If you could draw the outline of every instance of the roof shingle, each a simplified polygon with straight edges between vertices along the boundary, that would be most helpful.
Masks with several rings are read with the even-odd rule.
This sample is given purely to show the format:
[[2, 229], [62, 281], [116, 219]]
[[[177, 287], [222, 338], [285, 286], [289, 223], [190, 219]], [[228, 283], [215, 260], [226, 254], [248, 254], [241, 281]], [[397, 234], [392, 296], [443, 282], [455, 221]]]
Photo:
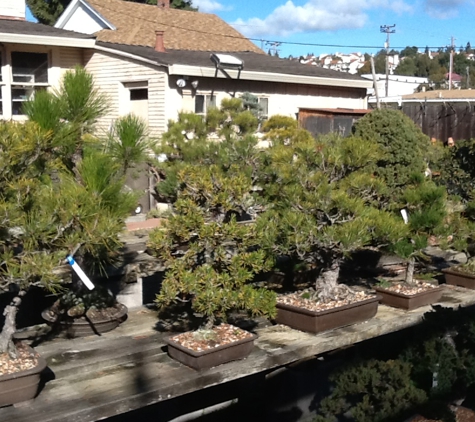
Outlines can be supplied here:
[[55, 28], [50, 26], [37, 23], [19, 20], [0, 19], [0, 33], [11, 34], [17, 34], [39, 36], [47, 36], [65, 38], [88, 39], [93, 39], [94, 35], [88, 35], [62, 29]]
[[103, 30], [96, 33], [97, 40], [113, 43], [154, 47], [156, 38], [155, 31], [164, 31], [164, 43], [166, 49], [213, 51], [252, 51], [265, 54], [261, 49], [221, 19], [215, 15], [169, 8], [160, 8], [156, 6], [118, 0], [86, 0], [98, 13], [117, 28], [116, 30]]

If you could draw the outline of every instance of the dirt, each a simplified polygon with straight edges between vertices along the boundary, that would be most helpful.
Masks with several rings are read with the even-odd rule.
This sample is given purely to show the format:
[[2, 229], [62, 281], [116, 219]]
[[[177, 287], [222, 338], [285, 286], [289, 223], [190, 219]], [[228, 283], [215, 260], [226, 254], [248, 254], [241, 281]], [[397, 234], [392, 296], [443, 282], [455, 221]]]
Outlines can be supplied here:
[[[467, 408], [460, 406], [455, 409], [456, 421], [457, 422], [475, 422], [475, 412]], [[440, 420], [428, 419], [422, 416], [418, 415], [411, 419], [410, 418], [410, 422], [443, 422]]]
[[30, 348], [24, 345], [20, 344], [17, 345], [18, 355], [18, 359], [11, 359], [7, 353], [0, 354], [0, 376], [3, 375], [11, 374], [25, 370], [32, 369], [38, 365], [38, 355]]
[[197, 352], [208, 350], [221, 346], [233, 343], [253, 336], [252, 334], [235, 326], [228, 324], [222, 324], [209, 330], [202, 330], [186, 332], [169, 338], [174, 342], [190, 350]]
[[409, 296], [424, 292], [425, 291], [440, 287], [438, 285], [419, 281], [415, 283], [417, 284], [412, 285], [404, 283], [392, 283], [387, 286], [381, 286], [382, 289]]
[[329, 302], [321, 302], [310, 299], [303, 298], [300, 293], [294, 293], [277, 297], [277, 302], [282, 304], [294, 306], [316, 312], [327, 310], [367, 300], [374, 296], [363, 291], [359, 291], [342, 299]]

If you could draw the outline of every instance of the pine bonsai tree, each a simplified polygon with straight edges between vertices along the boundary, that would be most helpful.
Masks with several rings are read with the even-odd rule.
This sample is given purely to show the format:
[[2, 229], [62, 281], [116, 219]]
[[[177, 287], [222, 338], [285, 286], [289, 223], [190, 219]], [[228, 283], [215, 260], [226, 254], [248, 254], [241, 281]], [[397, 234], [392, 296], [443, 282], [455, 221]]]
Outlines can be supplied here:
[[391, 245], [389, 249], [403, 258], [408, 259], [408, 263], [405, 281], [409, 284], [414, 284], [415, 257], [428, 245], [430, 236], [434, 237], [443, 231], [448, 229], [448, 227], [443, 228], [447, 215], [446, 192], [445, 187], [438, 187], [432, 182], [425, 179], [425, 175], [421, 174], [417, 176], [413, 176], [412, 181], [402, 193], [399, 207], [406, 216], [409, 230], [407, 237]]
[[259, 248], [262, 240], [262, 233], [255, 224], [240, 224], [235, 220], [245, 207], [251, 192], [251, 179], [238, 169], [234, 172], [225, 172], [216, 165], [209, 166], [188, 164], [178, 172], [178, 198], [173, 207], [174, 213], [165, 223], [164, 227], [157, 229], [150, 234], [149, 247], [168, 267], [160, 292], [156, 300], [160, 306], [167, 306], [176, 302], [191, 301], [193, 310], [205, 316], [204, 328], [210, 329], [218, 319], [226, 321], [229, 312], [236, 310], [246, 310], [252, 315], [264, 315], [273, 316], [275, 312], [275, 294], [264, 289], [253, 287], [251, 283], [255, 275], [271, 268], [272, 264], [263, 250]]
[[[31, 285], [39, 286], [57, 293], [67, 276], [59, 270], [69, 253], [82, 258], [83, 269], [90, 274], [98, 272], [113, 261], [121, 244], [117, 236], [123, 230], [124, 220], [134, 205], [136, 196], [124, 192], [120, 169], [108, 155], [104, 155], [89, 133], [104, 107], [93, 89], [92, 79], [80, 68], [65, 74], [61, 91], [55, 94], [40, 92], [31, 103], [26, 103], [25, 110], [31, 120], [25, 124], [3, 123], [0, 127], [0, 208], [4, 217], [0, 223], [0, 289], [15, 292], [16, 296], [6, 311], [6, 322], [0, 337], [0, 353], [8, 352], [13, 358], [17, 353], [12, 338], [15, 328], [15, 316], [22, 297]], [[75, 288], [80, 289], [81, 285], [76, 283]]]
[[402, 237], [408, 231], [401, 218], [396, 218], [391, 212], [383, 210], [388, 191], [385, 181], [375, 177], [369, 169], [380, 160], [381, 154], [376, 141], [353, 137], [343, 138], [333, 135], [316, 140], [298, 130], [293, 131], [282, 127], [277, 129], [281, 135], [275, 139], [271, 138], [273, 146], [266, 151], [268, 165], [264, 170], [263, 192], [269, 202], [269, 211], [263, 215], [262, 225], [266, 238], [264, 245], [275, 254], [290, 257], [293, 261], [306, 263], [310, 268], [317, 268], [321, 270], [316, 286], [315, 299], [321, 302], [328, 302], [338, 298], [351, 297], [352, 290], [338, 283], [341, 262], [350, 252], [369, 246], [378, 247], [394, 242]]

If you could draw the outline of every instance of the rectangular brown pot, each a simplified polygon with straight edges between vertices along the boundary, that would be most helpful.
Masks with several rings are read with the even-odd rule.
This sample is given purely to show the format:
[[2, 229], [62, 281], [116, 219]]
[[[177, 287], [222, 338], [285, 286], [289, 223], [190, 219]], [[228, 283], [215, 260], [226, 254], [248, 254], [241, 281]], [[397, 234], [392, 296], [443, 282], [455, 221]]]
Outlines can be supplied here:
[[445, 276], [446, 283], [451, 285], [460, 286], [470, 289], [475, 289], [475, 276], [468, 273], [465, 273], [453, 270], [448, 268], [442, 270]]
[[376, 296], [366, 300], [339, 307], [317, 312], [285, 304], [277, 303], [277, 313], [276, 322], [306, 332], [316, 333], [368, 320], [376, 315], [379, 298]]
[[257, 336], [258, 335], [252, 334], [252, 336], [232, 343], [216, 347], [212, 349], [196, 352], [182, 346], [173, 340], [173, 336], [165, 340], [168, 346], [168, 354], [176, 360], [194, 369], [200, 370], [220, 365], [228, 362], [245, 358], [250, 354], [254, 346], [254, 341]]
[[441, 299], [443, 291], [443, 286], [439, 286], [439, 287], [428, 290], [412, 295], [407, 295], [392, 291], [379, 287], [374, 287], [374, 289], [381, 297], [381, 303], [388, 306], [405, 309], [410, 311], [411, 310], [437, 302]]
[[41, 372], [46, 368], [46, 363], [45, 359], [38, 355], [38, 365], [32, 369], [16, 372], [12, 374], [0, 375], [0, 407], [14, 404], [33, 399], [37, 395]]

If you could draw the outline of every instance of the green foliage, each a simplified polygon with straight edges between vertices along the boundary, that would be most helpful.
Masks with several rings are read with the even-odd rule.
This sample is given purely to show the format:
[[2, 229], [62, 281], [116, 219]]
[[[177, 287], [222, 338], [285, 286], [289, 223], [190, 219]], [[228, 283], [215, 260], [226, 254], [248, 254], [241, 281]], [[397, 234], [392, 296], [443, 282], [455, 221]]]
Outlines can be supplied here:
[[337, 416], [349, 415], [356, 422], [378, 422], [399, 421], [408, 416], [407, 411], [426, 400], [426, 395], [424, 391], [416, 386], [411, 378], [411, 366], [407, 363], [397, 360], [380, 361], [372, 359], [367, 361], [349, 365], [331, 376], [331, 380], [334, 384], [333, 392], [321, 401], [315, 422], [337, 422]]
[[273, 115], [262, 125], [262, 131], [266, 134], [265, 138], [276, 144], [288, 144], [296, 142], [302, 142], [309, 141], [313, 139], [312, 135], [307, 131], [298, 127], [298, 122], [291, 117], [279, 115]]
[[146, 122], [131, 113], [116, 120], [108, 137], [107, 151], [114, 157], [115, 161], [122, 164], [123, 175], [130, 168], [145, 161], [150, 147]]
[[470, 201], [474, 199], [473, 191], [475, 187], [473, 180], [475, 180], [475, 140], [460, 140], [452, 147], [444, 149], [444, 153], [437, 163], [440, 176], [435, 179], [437, 183], [446, 187], [449, 194], [458, 196], [465, 202]]
[[[384, 200], [387, 190], [383, 181], [374, 177], [367, 170], [380, 159], [380, 151], [377, 143], [372, 140], [352, 137], [343, 138], [335, 135], [329, 135], [316, 141], [309, 137], [286, 145], [277, 142], [264, 153], [267, 166], [263, 172], [266, 176], [266, 180], [263, 184], [263, 193], [270, 204], [269, 211], [262, 216], [265, 238], [263, 245], [278, 255], [284, 255], [309, 263], [313, 267], [328, 267], [348, 253], [360, 248], [394, 242], [403, 237], [407, 230], [402, 220], [383, 209]], [[285, 129], [276, 125], [278, 131], [282, 134]], [[268, 122], [273, 125], [272, 117]]]
[[414, 174], [423, 174], [428, 162], [430, 144], [429, 139], [414, 123], [411, 119], [399, 111], [386, 109], [372, 111], [362, 118], [355, 125], [355, 135], [364, 139], [377, 141], [383, 152], [381, 159], [373, 165], [372, 169], [378, 176], [383, 178], [389, 187], [393, 189], [401, 188], [411, 181]]

